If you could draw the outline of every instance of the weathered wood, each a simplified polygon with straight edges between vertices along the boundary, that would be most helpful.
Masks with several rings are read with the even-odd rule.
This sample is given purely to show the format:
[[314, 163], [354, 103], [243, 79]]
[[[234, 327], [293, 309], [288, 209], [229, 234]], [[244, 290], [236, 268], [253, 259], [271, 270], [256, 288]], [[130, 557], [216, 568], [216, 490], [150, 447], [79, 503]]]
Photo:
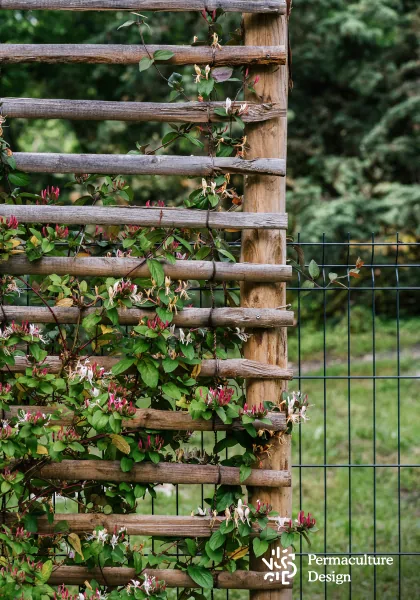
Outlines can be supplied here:
[[[239, 468], [233, 467], [162, 462], [157, 464], [144, 462], [134, 465], [130, 472], [123, 472], [120, 465], [120, 461], [92, 460], [65, 460], [60, 463], [51, 463], [40, 468], [33, 476], [41, 477], [49, 480], [84, 481], [88, 480], [112, 482], [191, 484], [240, 485], [240, 479]], [[290, 471], [282, 471], [252, 469], [250, 476], [242, 483], [248, 486], [259, 486], [270, 487], [289, 486], [291, 481]]]
[[141, 59], [153, 54], [158, 50], [170, 51], [175, 55], [171, 59], [164, 61], [164, 64], [177, 65], [207, 65], [220, 66], [227, 65], [231, 66], [255, 64], [284, 64], [286, 57], [284, 46], [225, 46], [214, 52], [210, 46], [186, 46], [148, 45], [147, 49], [142, 45], [118, 45], [110, 44], [106, 45], [86, 44], [0, 44], [0, 63], [10, 64], [38, 62], [47, 63], [137, 64]]
[[[133, 579], [138, 579], [134, 569], [125, 567], [109, 567], [89, 569], [85, 567], [69, 566], [60, 566], [54, 570], [48, 582], [51, 585], [59, 585], [63, 583], [70, 585], [82, 585], [87, 580], [89, 581], [93, 579], [102, 585], [115, 586], [126, 585]], [[236, 570], [233, 574], [226, 571], [214, 571], [214, 589], [271, 589], [275, 590], [283, 588], [281, 581], [276, 581], [274, 577], [265, 579], [265, 574], [261, 572]], [[194, 588], [200, 587], [184, 571], [171, 569], [163, 570], [147, 569], [142, 573], [166, 582], [167, 587]]]
[[[285, 212], [286, 182], [275, 178], [255, 175], [245, 179], [244, 210], [254, 212]], [[283, 232], [254, 230], [242, 234], [242, 260], [257, 263], [277, 263], [286, 259], [286, 237]], [[287, 142], [287, 118], [278, 118], [258, 125], [248, 124], [246, 130], [247, 138], [250, 145], [250, 156], [256, 157], [261, 152], [270, 157], [286, 156]], [[267, 331], [257, 330], [245, 345], [245, 356], [250, 359], [266, 361], [271, 364], [283, 367], [287, 365], [287, 334], [285, 329]], [[245, 43], [249, 45], [267, 43], [288, 44], [287, 18], [272, 16], [256, 16], [246, 15], [244, 21]], [[258, 76], [259, 80], [255, 87], [262, 102], [275, 102], [287, 107], [288, 83], [288, 67], [271, 68], [251, 68], [251, 78]], [[286, 287], [280, 284], [268, 285], [244, 283], [241, 290], [241, 302], [244, 307], [268, 307], [281, 306], [286, 300]], [[250, 497], [252, 503], [259, 499], [272, 505], [275, 510], [285, 517], [292, 516], [291, 490], [251, 488]], [[255, 406], [268, 397], [277, 403], [287, 386], [276, 380], [262, 382], [250, 379], [247, 383], [247, 402]], [[282, 440], [273, 437], [271, 450], [262, 463], [268, 469], [290, 469], [291, 456], [290, 447], [290, 436], [283, 436]], [[291, 591], [287, 589], [272, 592], [258, 589], [251, 593], [251, 600], [291, 600]], [[251, 553], [250, 564], [252, 569], [263, 570], [264, 564], [261, 557], [255, 558]], [[247, 89], [244, 97], [251, 97]], [[272, 557], [268, 551], [266, 558]]]
[[[85, 100], [43, 99], [31, 98], [0, 98], [0, 104], [4, 115], [11, 118], [89, 120], [112, 120], [140, 122], [144, 121], [171, 122], [188, 122], [201, 123], [226, 121], [228, 119], [216, 114], [215, 109], [225, 108], [225, 102], [201, 102], [197, 101], [172, 103], [132, 102], [121, 102]], [[247, 102], [247, 111], [240, 116], [244, 122], [256, 122], [268, 120], [280, 116], [285, 116], [286, 110], [279, 105], [265, 104], [257, 104], [253, 102]]]
[[14, 153], [17, 168], [23, 171], [45, 173], [68, 173], [154, 175], [214, 176], [221, 173], [234, 173], [243, 174], [256, 173], [269, 174], [275, 176], [285, 176], [285, 161], [281, 159], [261, 159], [248, 160], [235, 157], [225, 158], [214, 158], [202, 156], [133, 155], [108, 155], [37, 153]]
[[[59, 514], [55, 513], [53, 523], [49, 523], [46, 517], [38, 517], [38, 533], [47, 534], [56, 532], [55, 526], [64, 520], [68, 526], [68, 531], [80, 534], [90, 533], [97, 527], [103, 527], [112, 533], [115, 528], [119, 529], [125, 526], [129, 535], [169, 537], [209, 538], [226, 518], [222, 517], [211, 518], [207, 517], [174, 516], [158, 515], [125, 514], [114, 514], [110, 515], [100, 514], [73, 514], [67, 513]], [[18, 520], [18, 513], [8, 512], [5, 516], [6, 524], [10, 525]], [[278, 527], [273, 520], [268, 525], [272, 530]], [[260, 531], [259, 525], [253, 524], [255, 532]]]
[[[137, 409], [133, 419], [123, 419], [122, 427], [135, 429], [140, 428], [163, 430], [190, 431], [222, 431], [243, 430], [243, 426], [240, 420], [235, 420], [232, 425], [226, 425], [217, 417], [213, 420], [193, 419], [189, 413], [184, 411], [166, 411], [147, 408], [149, 409]], [[46, 414], [53, 414], [61, 408], [61, 413], [59, 419], [53, 418], [50, 422], [56, 425], [68, 426], [75, 423], [73, 412], [59, 405], [55, 406], [26, 406], [10, 405], [9, 410], [5, 411], [5, 416], [9, 419], [17, 416], [20, 409], [33, 414], [39, 412]], [[253, 422], [253, 426], [258, 430], [284, 431], [286, 427], [285, 413], [271, 412], [266, 416], [271, 422], [271, 426], [257, 420]]]
[[167, 228], [171, 227], [188, 228], [242, 229], [256, 228], [265, 229], [287, 229], [287, 214], [249, 214], [241, 212], [226, 212], [171, 208], [153, 208], [109, 206], [88, 206], [20, 205], [2, 204], [0, 208], [0, 215], [5, 217], [16, 216], [20, 223], [47, 223], [87, 225], [91, 224], [100, 225], [137, 225], [145, 227], [160, 227]]
[[[186, 308], [174, 315], [173, 322], [176, 326], [189, 328], [198, 327], [213, 327], [217, 326], [230, 327], [251, 327], [268, 328], [294, 325], [294, 312], [274, 309], [211, 308]], [[54, 306], [49, 309], [43, 306], [13, 306], [3, 305], [3, 309], [0, 313], [0, 323], [5, 317], [7, 321], [29, 321], [33, 323], [52, 323], [75, 324], [85, 317], [94, 313], [102, 315], [102, 322], [109, 322], [105, 309], [95, 308], [80, 310], [76, 307], [66, 307]], [[119, 321], [120, 325], [129, 325], [138, 324], [141, 319], [153, 319], [156, 314], [154, 310], [133, 308], [124, 310], [118, 308]]]
[[[238, 378], [271, 379], [277, 378], [291, 380], [293, 377], [293, 370], [254, 361], [242, 359], [230, 359], [220, 360], [208, 359], [201, 362], [201, 370], [197, 377], [211, 377], [218, 376], [222, 378]], [[88, 358], [92, 362], [104, 367], [107, 371], [123, 357], [99, 356], [92, 356]], [[28, 361], [26, 357], [16, 356], [14, 365], [8, 365], [0, 370], [7, 370], [13, 372], [21, 372], [33, 364]], [[60, 357], [56, 356], [47, 356], [42, 365], [48, 367], [49, 373], [59, 373], [62, 367], [62, 361]], [[81, 357], [80, 360], [84, 360], [88, 357]]]
[[[103, 277], [112, 276], [116, 277], [145, 278], [150, 277], [149, 267], [142, 259], [107, 257], [45, 257], [36, 262], [30, 262], [25, 256], [14, 256], [7, 261], [0, 262], [0, 273], [12, 275], [47, 275], [51, 274], [80, 276], [85, 277]], [[201, 280], [228, 281], [262, 281], [271, 283], [281, 281], [289, 281], [292, 276], [292, 267], [284, 265], [256, 265], [249, 263], [234, 263], [202, 261], [177, 260], [175, 264], [162, 263], [164, 266], [165, 274], [175, 280]]]
[[227, 12], [258, 13], [271, 13], [284, 14], [286, 7], [286, 0], [0, 0], [0, 9], [25, 10], [40, 10], [105, 11], [168, 11], [175, 12], [213, 10], [221, 9]]

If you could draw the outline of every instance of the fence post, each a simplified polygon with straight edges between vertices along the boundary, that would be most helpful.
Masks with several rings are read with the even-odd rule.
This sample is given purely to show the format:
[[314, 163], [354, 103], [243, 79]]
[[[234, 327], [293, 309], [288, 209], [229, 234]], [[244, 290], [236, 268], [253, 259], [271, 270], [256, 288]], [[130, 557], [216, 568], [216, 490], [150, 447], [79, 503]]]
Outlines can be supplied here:
[[[256, 212], [285, 212], [285, 178], [277, 178], [270, 176], [248, 175], [245, 180], [244, 210]], [[265, 157], [286, 158], [287, 132], [287, 117], [280, 117], [263, 123], [247, 125], [246, 132], [249, 149], [248, 158]], [[242, 260], [257, 263], [286, 264], [286, 232], [251, 230], [242, 233]], [[256, 328], [245, 347], [245, 357], [287, 367], [287, 333], [285, 327], [268, 331]], [[244, 15], [245, 45], [288, 45], [287, 16], [253, 15]], [[288, 85], [288, 66], [257, 66], [250, 71], [250, 80], [260, 77], [255, 87], [262, 103], [278, 103], [283, 107], [287, 107]], [[258, 284], [243, 282], [241, 296], [243, 307], [279, 307], [285, 305], [286, 290], [284, 284], [269, 283]], [[255, 504], [256, 500], [270, 503], [282, 517], [291, 516], [292, 488], [262, 488], [249, 489], [251, 503]], [[247, 403], [254, 406], [265, 400], [279, 401], [286, 382], [271, 380], [259, 381], [250, 379], [247, 383]], [[276, 441], [264, 461], [264, 469], [290, 469], [291, 449], [289, 436], [285, 436], [283, 445]], [[251, 600], [290, 600], [291, 589], [278, 590], [254, 590], [250, 592]], [[251, 556], [251, 570], [267, 570], [261, 558]], [[247, 90], [246, 99], [255, 101], [255, 94]]]

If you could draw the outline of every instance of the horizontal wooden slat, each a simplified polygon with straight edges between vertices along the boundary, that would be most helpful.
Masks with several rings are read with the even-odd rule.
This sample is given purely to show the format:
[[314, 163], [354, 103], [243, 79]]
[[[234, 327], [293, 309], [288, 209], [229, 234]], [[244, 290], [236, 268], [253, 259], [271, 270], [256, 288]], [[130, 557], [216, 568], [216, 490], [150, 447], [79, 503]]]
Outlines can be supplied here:
[[[143, 483], [200, 484], [235, 485], [240, 485], [240, 479], [239, 468], [233, 467], [162, 462], [157, 464], [144, 462], [139, 464], [135, 464], [130, 472], [123, 472], [120, 465], [120, 461], [92, 460], [65, 460], [60, 463], [51, 463], [40, 468], [33, 476], [52, 480], [81, 481], [90, 480], [97, 481]], [[291, 477], [290, 472], [285, 470], [279, 471], [274, 470], [252, 469], [251, 474], [242, 484], [249, 486], [270, 487], [291, 487]]]
[[[196, 327], [216, 326], [258, 328], [289, 327], [294, 326], [294, 312], [272, 309], [222, 308], [187, 308], [174, 315], [173, 322], [176, 326], [189, 328]], [[5, 319], [9, 321], [28, 321], [34, 323], [52, 323], [75, 324], [85, 317], [92, 313], [103, 314], [102, 321], [109, 322], [105, 310], [94, 308], [80, 310], [76, 307], [68, 307], [52, 306], [51, 310], [43, 306], [15, 306], [3, 305], [3, 309], [0, 313], [0, 323]], [[149, 309], [134, 309], [118, 309], [119, 321], [120, 325], [129, 325], [138, 324], [141, 319], [153, 319], [157, 313]]]
[[[114, 514], [110, 515], [100, 514], [55, 514], [53, 523], [49, 523], [46, 517], [38, 517], [38, 533], [45, 534], [54, 533], [54, 526], [66, 520], [68, 527], [68, 531], [80, 534], [90, 533], [97, 527], [103, 527], [112, 533], [115, 527], [119, 529], [125, 526], [129, 535], [157, 536], [162, 537], [176, 537], [209, 538], [225, 519], [221, 517], [212, 518], [204, 517], [127, 514]], [[6, 524], [16, 523], [18, 517], [17, 513], [6, 513]], [[277, 526], [275, 522], [271, 521], [268, 526], [274, 530]], [[261, 529], [255, 524], [253, 528], [257, 531]]]
[[[138, 579], [134, 569], [125, 567], [109, 567], [89, 569], [85, 567], [69, 566], [61, 566], [54, 570], [48, 582], [51, 585], [59, 585], [63, 583], [70, 585], [83, 585], [85, 581], [93, 579], [102, 585], [115, 586], [126, 585], [133, 579]], [[214, 589], [282, 589], [283, 587], [292, 588], [292, 582], [287, 586], [282, 585], [281, 580], [277, 581], [274, 574], [265, 580], [266, 573], [254, 571], [242, 571], [238, 570], [233, 573], [222, 571], [214, 571]], [[198, 588], [199, 586], [183, 571], [171, 569], [161, 570], [147, 569], [142, 573], [166, 582], [167, 587]]]
[[169, 11], [173, 12], [196, 11], [221, 9], [227, 12], [260, 13], [270, 13], [285, 14], [286, 8], [286, 0], [0, 0], [0, 9], [39, 10], [106, 11]]
[[226, 158], [214, 158], [203, 156], [134, 155], [80, 154], [31, 153], [14, 153], [17, 168], [27, 172], [54, 173], [124, 174], [139, 175], [160, 175], [213, 176], [222, 173], [255, 174], [281, 176], [285, 176], [285, 161], [281, 159], [260, 159], [248, 160], [234, 157]]
[[[136, 413], [132, 419], [123, 419], [123, 427], [130, 428], [139, 428], [182, 431], [223, 431], [242, 430], [243, 426], [240, 420], [235, 420], [232, 425], [226, 425], [217, 417], [213, 420], [193, 419], [189, 413], [184, 411], [167, 411], [148, 408], [149, 409], [137, 409]], [[271, 422], [271, 426], [256, 420], [252, 423], [256, 430], [284, 431], [286, 427], [285, 413], [281, 412], [271, 412], [266, 416]], [[52, 414], [60, 408], [60, 404], [55, 407], [49, 406], [25, 406], [11, 405], [5, 413], [6, 418], [10, 419], [17, 416], [18, 412], [23, 409], [26, 412], [34, 413], [41, 412], [45, 414]], [[73, 422], [74, 415], [70, 410], [63, 408], [59, 419], [53, 419], [49, 421], [55, 425], [70, 426]]]
[[[290, 369], [284, 369], [274, 365], [243, 359], [232, 359], [218, 360], [210, 359], [201, 361], [201, 370], [198, 377], [209, 377], [218, 376], [222, 378], [282, 379], [287, 380], [293, 379], [293, 371]], [[108, 370], [119, 361], [123, 357], [97, 356], [91, 356], [89, 359], [91, 363], [96, 363]], [[21, 372], [31, 365], [25, 357], [19, 356], [15, 356], [15, 364], [1, 369], [13, 372]], [[56, 373], [60, 371], [62, 367], [62, 362], [59, 356], [47, 356], [42, 365], [49, 367], [49, 372]], [[82, 361], [88, 357], [81, 357]]]
[[238, 230], [247, 229], [286, 229], [288, 222], [287, 214], [281, 213], [256, 213], [195, 210], [191, 209], [126, 207], [112, 206], [86, 206], [22, 205], [0, 204], [0, 215], [5, 217], [16, 216], [21, 223], [52, 223], [74, 225], [137, 225], [145, 227], [160, 227], [199, 228], [232, 229]]
[[[191, 102], [169, 103], [135, 102], [119, 102], [88, 100], [75, 100], [20, 98], [0, 98], [3, 114], [11, 118], [89, 120], [117, 120], [121, 121], [190, 122], [199, 123], [223, 121], [227, 119], [216, 114], [215, 109], [225, 108], [225, 102]], [[242, 120], [247, 123], [265, 121], [277, 117], [286, 117], [287, 110], [279, 105], [247, 103], [247, 111], [241, 115]]]
[[[30, 262], [25, 256], [14, 256], [7, 261], [0, 262], [0, 273], [12, 275], [46, 275], [50, 274], [79, 276], [86, 277], [105, 277], [109, 276], [137, 278], [150, 277], [149, 267], [141, 259], [108, 257], [45, 257], [38, 261]], [[292, 267], [285, 265], [267, 265], [259, 264], [179, 260], [174, 264], [163, 263], [165, 274], [175, 280], [196, 280], [235, 281], [280, 282], [289, 281], [292, 276]]]
[[163, 64], [178, 65], [208, 65], [219, 66], [228, 65], [233, 66], [255, 64], [285, 64], [286, 55], [284, 46], [225, 46], [214, 52], [210, 46], [187, 46], [147, 45], [147, 52], [143, 45], [125, 45], [67, 44], [0, 44], [0, 62], [7, 63], [23, 63], [40, 62], [45, 63], [136, 64], [143, 58], [153, 54], [158, 50], [170, 51], [175, 55]]

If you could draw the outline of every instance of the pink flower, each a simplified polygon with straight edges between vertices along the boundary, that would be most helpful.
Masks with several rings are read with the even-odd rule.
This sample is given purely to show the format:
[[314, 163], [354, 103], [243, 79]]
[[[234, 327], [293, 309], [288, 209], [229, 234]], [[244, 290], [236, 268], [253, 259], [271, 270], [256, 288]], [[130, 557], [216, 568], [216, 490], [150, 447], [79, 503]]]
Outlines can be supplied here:
[[60, 194], [60, 188], [51, 186], [51, 189], [48, 185], [48, 187], [43, 190], [42, 190], [40, 194], [44, 204], [47, 204], [52, 203], [58, 201]]

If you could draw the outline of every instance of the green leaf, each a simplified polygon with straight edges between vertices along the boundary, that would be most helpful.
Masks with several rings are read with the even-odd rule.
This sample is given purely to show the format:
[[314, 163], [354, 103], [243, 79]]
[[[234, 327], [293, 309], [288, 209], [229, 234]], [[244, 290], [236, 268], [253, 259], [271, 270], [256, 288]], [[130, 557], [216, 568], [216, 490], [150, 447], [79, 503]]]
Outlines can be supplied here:
[[133, 557], [134, 561], [134, 565], [135, 573], [137, 574], [141, 573], [142, 569], [142, 555], [138, 552], [134, 552]]
[[41, 572], [37, 574], [39, 579], [42, 583], [46, 583], [49, 579], [52, 573], [53, 567], [53, 565], [52, 560], [47, 560], [42, 566]]
[[112, 368], [112, 372], [114, 375], [118, 375], [124, 372], [128, 369], [134, 364], [135, 360], [135, 359], [127, 357], [116, 363]]
[[131, 20], [125, 22], [116, 29], [119, 30], [123, 28], [128, 27], [136, 23], [136, 22], [137, 21]]
[[171, 59], [174, 55], [174, 53], [168, 50], [158, 50], [154, 52], [153, 57], [156, 61], [165, 61]]
[[35, 533], [38, 531], [38, 525], [37, 516], [36, 516], [32, 514], [26, 514], [23, 520], [24, 524], [26, 530], [30, 532]]
[[58, 452], [60, 452], [66, 449], [67, 446], [62, 441], [58, 440], [53, 444], [53, 451]]
[[129, 472], [132, 468], [134, 464], [134, 461], [131, 459], [127, 457], [123, 457], [120, 462], [121, 466], [121, 470], [124, 472]]
[[202, 588], [207, 589], [213, 589], [213, 578], [210, 572], [206, 568], [193, 565], [187, 566], [187, 572], [193, 581]]
[[281, 534], [281, 544], [285, 549], [288, 548], [293, 545], [294, 538], [294, 534], [285, 532]]
[[139, 371], [143, 381], [148, 387], [155, 388], [157, 387], [159, 379], [159, 372], [152, 362], [148, 361], [142, 361], [137, 365], [138, 371]]
[[198, 93], [204, 96], [209, 96], [214, 88], [215, 80], [210, 77], [208, 80], [202, 78], [198, 84]]
[[150, 68], [154, 62], [154, 60], [146, 56], [141, 59], [139, 63], [139, 71], [141, 72], [146, 70]]
[[243, 483], [251, 474], [252, 469], [248, 466], [243, 464], [240, 467], [240, 483]]
[[164, 269], [162, 265], [158, 260], [154, 259], [147, 259], [147, 265], [149, 269], [152, 279], [156, 282], [158, 286], [162, 286], [165, 280]]
[[196, 556], [197, 552], [197, 546], [196, 542], [193, 539], [187, 538], [185, 540], [186, 547], [187, 545], [188, 553], [192, 556]]
[[328, 275], [329, 278], [331, 282], [335, 281], [338, 277], [338, 274], [333, 272], [330, 272]]
[[10, 173], [8, 177], [9, 181], [14, 185], [21, 187], [28, 185], [30, 183], [31, 179], [29, 175], [25, 173], [20, 172], [16, 172], [14, 173]]
[[312, 279], [316, 279], [319, 275], [320, 274], [320, 270], [316, 262], [312, 259], [309, 264], [309, 273], [312, 278]]
[[253, 539], [253, 550], [256, 557], [262, 556], [268, 549], [269, 548], [269, 544], [268, 542], [257, 537]]
[[216, 550], [224, 544], [226, 539], [226, 537], [218, 528], [212, 535], [209, 541], [209, 545], [212, 550]]
[[170, 397], [176, 400], [180, 399], [182, 395], [180, 390], [179, 389], [174, 383], [170, 382], [163, 384], [162, 387], [162, 391]]
[[165, 145], [169, 144], [175, 140], [179, 137], [179, 134], [177, 132], [171, 131], [164, 136], [161, 141], [162, 144]]

